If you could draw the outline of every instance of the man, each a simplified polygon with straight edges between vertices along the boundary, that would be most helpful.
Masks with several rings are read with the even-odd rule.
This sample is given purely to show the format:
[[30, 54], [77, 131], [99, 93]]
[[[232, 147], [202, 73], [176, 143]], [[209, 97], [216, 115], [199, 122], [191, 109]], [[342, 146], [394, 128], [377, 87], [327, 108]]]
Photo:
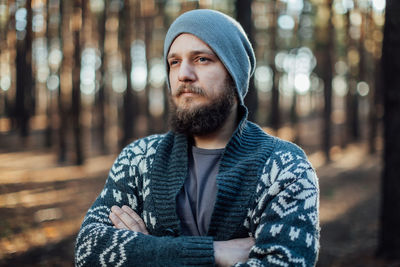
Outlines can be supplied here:
[[87, 213], [77, 238], [76, 249], [76, 266], [188, 266], [206, 265], [231, 266], [311, 266], [315, 264], [319, 248], [318, 187], [316, 175], [302, 150], [293, 144], [268, 135], [257, 126], [247, 120], [247, 110], [243, 102], [255, 64], [254, 52], [241, 26], [231, 18], [219, 12], [208, 10], [194, 10], [183, 14], [172, 24], [166, 36], [164, 49], [171, 103], [171, 131], [163, 135], [155, 135], [135, 141], [123, 150], [113, 165], [103, 190]]

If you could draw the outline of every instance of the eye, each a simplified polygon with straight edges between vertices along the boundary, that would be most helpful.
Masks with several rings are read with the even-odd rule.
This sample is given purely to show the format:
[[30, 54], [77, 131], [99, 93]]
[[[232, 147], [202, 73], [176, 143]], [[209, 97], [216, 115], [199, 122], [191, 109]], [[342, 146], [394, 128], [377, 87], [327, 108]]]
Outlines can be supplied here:
[[179, 61], [177, 60], [171, 59], [169, 62], [169, 66], [172, 66], [178, 64]]
[[208, 58], [204, 57], [199, 57], [198, 60], [200, 62], [207, 62], [210, 60]]

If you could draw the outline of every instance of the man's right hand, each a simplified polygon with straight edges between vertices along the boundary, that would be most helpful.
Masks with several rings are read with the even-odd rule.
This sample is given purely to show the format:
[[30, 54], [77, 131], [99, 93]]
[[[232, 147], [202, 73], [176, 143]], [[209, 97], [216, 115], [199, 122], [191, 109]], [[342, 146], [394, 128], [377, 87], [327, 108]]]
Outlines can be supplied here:
[[114, 225], [115, 228], [121, 229], [132, 230], [130, 231], [140, 232], [146, 235], [148, 235], [149, 234], [143, 221], [141, 217], [129, 207], [125, 205], [121, 207], [115, 206], [112, 207], [109, 216], [110, 219]]
[[247, 262], [251, 248], [255, 243], [254, 237], [249, 237], [247, 238], [242, 238], [234, 239], [226, 241], [214, 241], [214, 253], [215, 261], [216, 265], [222, 267], [227, 266], [231, 266], [239, 262]]
[[[253, 237], [249, 237], [247, 238], [241, 238], [224, 241], [214, 241], [214, 252], [215, 262], [217, 266], [225, 267], [226, 266], [231, 266], [239, 262], [246, 262], [248, 258], [251, 247], [256, 243]], [[120, 208], [117, 206], [113, 206], [110, 213], [109, 217], [113, 223], [115, 228], [129, 230], [143, 233], [144, 234], [149, 234], [146, 228], [142, 219], [132, 209], [127, 206]]]

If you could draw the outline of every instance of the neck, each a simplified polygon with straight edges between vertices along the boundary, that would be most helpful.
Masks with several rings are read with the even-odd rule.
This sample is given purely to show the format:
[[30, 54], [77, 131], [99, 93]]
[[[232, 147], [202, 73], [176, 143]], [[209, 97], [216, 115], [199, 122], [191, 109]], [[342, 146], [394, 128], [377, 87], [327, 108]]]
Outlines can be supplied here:
[[234, 104], [230, 113], [230, 114], [222, 126], [216, 131], [206, 135], [198, 136], [193, 136], [194, 141], [194, 145], [199, 148], [210, 149], [214, 149], [225, 148], [237, 126], [238, 113], [237, 110], [237, 104]]

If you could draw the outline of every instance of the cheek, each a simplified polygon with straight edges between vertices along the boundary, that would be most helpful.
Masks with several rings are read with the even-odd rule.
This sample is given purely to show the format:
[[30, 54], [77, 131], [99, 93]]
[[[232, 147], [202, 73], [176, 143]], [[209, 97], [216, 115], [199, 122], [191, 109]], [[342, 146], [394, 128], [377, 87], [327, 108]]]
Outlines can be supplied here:
[[222, 92], [221, 93], [226, 86], [226, 75], [222, 74], [210, 76], [208, 80], [207, 81], [207, 86], [209, 89], [211, 94], [215, 96], [219, 96]]
[[174, 92], [175, 94], [177, 87], [178, 89], [177, 83], [177, 79], [175, 75], [174, 75], [170, 72], [168, 76], [170, 87], [172, 95], [174, 95]]

